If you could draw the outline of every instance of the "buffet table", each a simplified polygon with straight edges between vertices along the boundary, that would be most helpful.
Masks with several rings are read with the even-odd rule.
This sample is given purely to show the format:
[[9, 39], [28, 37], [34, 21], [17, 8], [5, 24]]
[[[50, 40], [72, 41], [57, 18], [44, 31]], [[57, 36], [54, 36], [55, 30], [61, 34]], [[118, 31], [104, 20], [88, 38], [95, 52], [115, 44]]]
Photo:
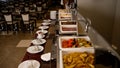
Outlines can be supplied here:
[[[48, 30], [47, 28], [48, 32], [47, 35], [46, 33], [44, 39], [46, 39], [46, 43], [42, 44], [41, 46], [45, 47], [43, 48], [45, 49], [41, 52], [35, 54], [31, 54], [27, 52], [26, 53], [22, 61], [22, 62], [28, 60], [35, 60], [39, 61], [40, 65], [40, 68], [64, 68], [62, 67], [61, 66], [62, 62], [60, 62], [61, 58], [60, 60], [61, 56], [60, 55], [60, 50], [61, 50], [59, 46], [60, 45], [58, 41], [59, 37], [64, 36], [71, 36], [75, 37], [73, 36], [77, 37], [86, 36], [90, 37], [91, 40], [93, 44], [93, 45], [92, 49], [93, 47], [95, 51], [94, 56], [95, 57], [94, 62], [94, 67], [92, 68], [96, 67], [97, 68], [119, 68], [118, 66], [120, 61], [119, 61], [117, 57], [116, 59], [116, 55], [111, 54], [114, 52], [110, 53], [112, 52], [106, 49], [111, 47], [107, 47], [103, 49], [103, 46], [99, 45], [94, 45], [97, 43], [95, 42], [94, 41], [95, 36], [94, 38], [91, 38], [91, 34], [90, 36], [89, 34], [85, 32], [85, 30], [81, 24], [83, 23], [80, 23], [77, 21], [76, 20], [77, 24], [77, 28], [78, 26], [77, 33], [69, 34], [61, 34], [60, 31], [60, 27], [59, 22], [61, 21], [57, 20], [52, 20], [50, 21], [51, 25], [50, 23]], [[41, 59], [41, 55], [46, 53], [51, 53], [50, 59], [49, 61], [45, 61]], [[35, 32], [35, 39], [37, 38], [37, 34]], [[29, 46], [34, 46], [31, 42], [31, 45]], [[96, 36], [96, 40], [97, 38], [99, 36]]]
[[[50, 67], [55, 68], [56, 68], [57, 63], [56, 65], [57, 59], [56, 61], [57, 55], [57, 46], [55, 46], [55, 43], [57, 43], [56, 38], [57, 40], [57, 34], [59, 30], [58, 29], [60, 28], [54, 26], [58, 26], [59, 25], [58, 22], [59, 21], [53, 20], [49, 23], [51, 23], [49, 26], [48, 30], [47, 28], [48, 33], [44, 35], [47, 35], [43, 38], [46, 39], [46, 43], [42, 44], [42, 45], [44, 48], [45, 49], [41, 52], [35, 54], [31, 54], [28, 52], [26, 52], [24, 57], [22, 61], [22, 62], [28, 60], [36, 60], [40, 62], [40, 68], [46, 68], [44, 67], [48, 68], [52, 68]], [[51, 52], [51, 56], [52, 60], [51, 61], [47, 61], [47, 62], [42, 60], [41, 58], [40, 58], [42, 54], [49, 53], [47, 52]], [[80, 34], [82, 31], [82, 29], [79, 24], [79, 30], [78, 28], [79, 32]], [[37, 35], [35, 32], [34, 40], [35, 38], [36, 40]], [[34, 46], [32, 42], [30, 46]], [[38, 30], [39, 32], [39, 29]]]

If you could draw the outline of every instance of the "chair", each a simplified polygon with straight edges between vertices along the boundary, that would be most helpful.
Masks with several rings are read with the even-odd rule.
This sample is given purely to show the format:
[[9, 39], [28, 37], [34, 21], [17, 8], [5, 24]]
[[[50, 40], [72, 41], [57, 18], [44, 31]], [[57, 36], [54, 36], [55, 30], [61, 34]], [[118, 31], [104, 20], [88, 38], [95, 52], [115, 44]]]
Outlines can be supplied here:
[[9, 12], [7, 8], [6, 7], [2, 7], [1, 10], [2, 13], [5, 14]]
[[29, 13], [30, 17], [30, 20], [32, 20], [36, 21], [37, 20], [37, 16], [36, 9], [35, 7], [30, 7]]
[[29, 7], [24, 7], [25, 12], [29, 12]]
[[37, 10], [38, 12], [42, 12], [42, 7], [41, 6], [37, 6]]
[[34, 29], [34, 21], [30, 21], [29, 16], [29, 14], [28, 13], [25, 13], [21, 14], [22, 16], [23, 25], [22, 23], [23, 26], [21, 27], [23, 31], [26, 30], [28, 30], [33, 31]]
[[16, 3], [15, 2], [14, 7], [19, 7], [19, 5], [20, 4]]
[[44, 4], [43, 2], [42, 6], [45, 11], [47, 8], [48, 8], [45, 2]]
[[42, 6], [37, 6], [37, 19], [42, 19], [42, 17], [44, 14], [44, 12], [42, 10]]
[[0, 21], [0, 31], [5, 31], [5, 25], [4, 21]]
[[13, 22], [13, 20], [11, 19], [13, 19], [11, 14], [5, 14], [4, 16], [6, 24], [6, 29], [8, 33], [9, 29], [11, 31], [18, 31], [19, 30], [18, 26], [18, 22]]
[[4, 17], [2, 13], [0, 13], [0, 31], [4, 31], [5, 29], [5, 22], [4, 24], [5, 20], [4, 22]]

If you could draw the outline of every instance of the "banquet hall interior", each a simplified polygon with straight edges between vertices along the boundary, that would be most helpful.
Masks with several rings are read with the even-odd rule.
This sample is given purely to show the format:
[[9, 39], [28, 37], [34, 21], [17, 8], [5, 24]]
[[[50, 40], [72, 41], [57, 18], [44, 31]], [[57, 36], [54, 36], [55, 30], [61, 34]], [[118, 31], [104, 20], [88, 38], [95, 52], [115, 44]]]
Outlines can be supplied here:
[[[97, 45], [100, 45], [101, 48], [98, 46], [93, 47], [93, 48], [97, 48], [98, 47], [98, 50], [103, 48], [103, 51], [107, 49], [109, 49], [107, 51], [111, 53], [109, 55], [106, 51], [105, 54], [107, 55], [101, 58], [97, 57], [98, 61], [102, 62], [98, 62], [96, 61], [96, 68], [119, 68], [120, 66], [120, 45], [120, 30], [119, 32], [120, 26], [119, 28], [120, 22], [120, 13], [119, 4], [120, 6], [120, 1], [118, 0], [110, 0], [108, 3], [106, 0], [100, 1], [101, 0], [96, 1], [88, 0], [41, 0], [0, 0], [0, 68], [23, 68], [19, 65], [23, 62], [27, 60], [37, 60], [40, 64], [39, 68], [68, 68], [66, 67], [60, 67], [61, 63], [59, 57], [61, 53], [60, 51], [59, 53], [60, 48], [56, 46], [56, 39], [57, 40], [62, 36], [77, 36], [75, 37], [82, 36], [88, 36], [92, 40], [93, 44]], [[57, 31], [61, 29], [59, 25], [65, 25], [63, 24], [59, 24], [59, 21], [64, 21], [62, 22], [70, 21], [68, 22], [75, 21], [70, 19], [70, 20], [59, 19], [60, 13], [59, 15], [60, 9], [62, 12], [62, 9], [66, 11], [66, 13], [72, 12], [74, 16], [72, 19], [76, 18], [75, 19], [76, 22], [86, 22], [82, 24], [83, 26], [78, 26], [82, 23], [78, 23], [75, 25], [79, 28], [75, 30], [79, 32], [77, 33], [69, 34], [65, 34], [59, 31]], [[45, 43], [39, 45], [42, 45], [43, 49], [40, 54], [32, 54], [28, 52], [28, 48], [34, 46], [33, 42], [36, 38], [37, 41], [38, 39], [39, 32], [37, 33], [41, 28], [41, 32], [42, 28], [44, 22], [46, 27], [46, 22], [50, 24], [49, 25], [47, 29], [42, 29], [47, 31], [46, 32], [45, 36], [43, 40], [45, 39]], [[48, 62], [41, 60], [41, 55], [47, 53], [51, 51], [52, 53], [52, 50], [56, 52], [53, 56], [51, 52], [52, 57]], [[77, 18], [78, 14], [76, 13], [81, 13], [81, 16], [83, 15], [83, 17], [80, 17], [82, 19]], [[32, 62], [32, 67], [22, 67], [25, 68], [36, 68]], [[111, 54], [115, 56], [115, 60], [111, 60], [114, 56], [111, 57]], [[56, 15], [54, 19], [54, 17], [52, 13], [54, 11]], [[103, 62], [102, 61], [103, 59], [105, 63], [105, 67]], [[57, 44], [60, 45], [60, 40]], [[96, 54], [97, 53], [96, 49], [94, 53]], [[101, 55], [100, 56], [104, 54], [97, 52]], [[54, 57], [58, 57], [55, 60]], [[74, 27], [73, 25], [69, 27]], [[108, 59], [105, 57], [109, 57]], [[103, 67], [101, 64], [103, 63]], [[35, 45], [38, 46], [38, 44]], [[86, 24], [87, 21], [87, 26]]]

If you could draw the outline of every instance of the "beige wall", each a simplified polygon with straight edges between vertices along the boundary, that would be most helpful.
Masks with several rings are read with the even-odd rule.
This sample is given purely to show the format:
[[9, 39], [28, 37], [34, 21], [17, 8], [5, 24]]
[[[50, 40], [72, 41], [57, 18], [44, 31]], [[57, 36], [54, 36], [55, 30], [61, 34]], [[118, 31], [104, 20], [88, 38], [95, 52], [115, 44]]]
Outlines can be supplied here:
[[77, 0], [78, 8], [79, 8], [79, 12], [84, 16], [90, 18], [92, 22], [92, 26], [103, 36], [104, 36], [105, 40], [106, 39], [110, 44], [112, 40], [112, 34], [113, 30], [112, 32], [113, 28], [114, 20], [116, 3], [117, 0]]
[[117, 3], [116, 10], [115, 21], [113, 30], [113, 34], [112, 43], [116, 46], [118, 47], [118, 51], [120, 52], [120, 0], [118, 0]]

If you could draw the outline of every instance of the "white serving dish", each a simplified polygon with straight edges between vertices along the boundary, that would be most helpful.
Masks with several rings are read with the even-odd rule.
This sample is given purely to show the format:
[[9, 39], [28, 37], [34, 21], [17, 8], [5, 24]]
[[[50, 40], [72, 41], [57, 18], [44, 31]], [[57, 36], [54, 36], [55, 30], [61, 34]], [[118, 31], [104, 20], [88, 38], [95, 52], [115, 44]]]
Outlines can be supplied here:
[[59, 68], [64, 68], [63, 65], [63, 55], [75, 52], [82, 52], [93, 53], [94, 55], [95, 51], [94, 48], [80, 48], [76, 49], [70, 49], [60, 50], [59, 53], [60, 54], [59, 61], [60, 65], [59, 63]]
[[23, 62], [19, 64], [18, 68], [40, 68], [40, 63], [38, 61], [34, 60], [25, 60], [27, 61], [23, 61]]
[[46, 22], [42, 23], [42, 25], [46, 26], [52, 24], [50, 23], [44, 23]]
[[37, 39], [41, 39], [45, 37], [44, 33], [42, 36], [42, 34], [38, 34]]
[[77, 33], [78, 31], [78, 26], [76, 25], [60, 25], [60, 32], [61, 34], [64, 33], [62, 34], [66, 33], [68, 34], [71, 33], [69, 34], [73, 33]]
[[59, 9], [58, 13], [59, 11], [59, 15], [61, 13], [70, 13], [70, 10], [68, 9]]
[[41, 59], [44, 61], [50, 61], [51, 59], [51, 53], [49, 52], [50, 53], [46, 53], [41, 55]]
[[36, 31], [37, 34], [41, 33], [45, 34], [49, 32], [46, 30], [40, 30]]
[[72, 21], [72, 13], [60, 13], [58, 18], [61, 20], [67, 19], [71, 19]]
[[[74, 21], [59, 21], [59, 25], [76, 25], [78, 24]], [[74, 24], [69, 24], [72, 22], [76, 23]], [[68, 24], [63, 24], [63, 23], [67, 23]]]
[[[62, 41], [65, 40], [73, 39], [74, 38], [75, 39], [80, 38], [84, 38], [86, 40], [91, 42], [92, 43], [89, 37], [90, 36], [60, 36], [59, 38], [58, 36], [59, 45], [59, 49], [63, 50], [70, 49], [75, 49], [79, 48], [77, 49], [81, 48], [85, 48], [83, 47], [85, 46], [80, 47], [76, 47], [68, 48], [63, 48], [62, 45]], [[92, 45], [91, 47], [84, 47], [86, 48], [94, 48]]]
[[49, 19], [48, 20], [44, 20], [42, 21], [48, 23], [52, 20]]
[[38, 27], [38, 29], [48, 29], [50, 27], [48, 26], [42, 26]]
[[33, 54], [41, 52], [45, 49], [44, 48], [43, 46], [34, 45], [36, 46], [31, 46], [27, 48], [27, 52]]

